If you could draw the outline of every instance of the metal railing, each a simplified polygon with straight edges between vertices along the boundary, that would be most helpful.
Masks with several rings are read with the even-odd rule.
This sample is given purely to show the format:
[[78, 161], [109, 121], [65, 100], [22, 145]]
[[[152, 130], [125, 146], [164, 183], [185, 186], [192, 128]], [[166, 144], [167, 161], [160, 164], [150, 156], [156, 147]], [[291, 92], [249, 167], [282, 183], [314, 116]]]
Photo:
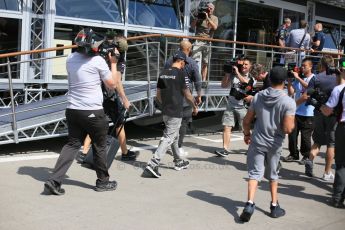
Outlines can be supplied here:
[[[176, 39], [188, 39], [208, 41], [208, 45], [210, 52], [210, 59], [208, 65], [208, 72], [207, 85], [218, 84], [222, 77], [223, 73], [223, 65], [225, 61], [239, 53], [252, 57], [255, 61], [265, 65], [270, 69], [275, 63], [275, 57], [285, 55], [288, 50], [296, 52], [290, 54], [292, 60], [299, 65], [302, 56], [320, 58], [320, 56], [312, 55], [308, 54], [306, 50], [286, 47], [282, 48], [278, 46], [260, 44], [198, 37], [154, 34], [140, 36], [132, 37], [126, 39], [131, 43], [127, 52], [127, 67], [123, 79], [126, 84], [126, 90], [135, 90], [140, 88], [141, 91], [129, 98], [132, 103], [131, 119], [136, 119], [145, 116], [152, 116], [155, 112], [154, 100], [155, 94], [155, 84], [164, 61], [177, 49], [179, 44]], [[43, 53], [76, 48], [75, 45], [66, 46], [37, 50], [16, 52], [5, 54], [1, 54], [0, 58], [6, 58], [7, 62], [0, 65], [7, 68], [9, 100], [0, 97], [2, 105], [6, 101], [10, 102], [2, 108], [10, 106], [11, 110], [4, 114], [0, 115], [0, 117], [11, 115], [12, 119], [12, 130], [13, 138], [15, 143], [19, 143], [17, 119], [16, 107], [19, 103], [15, 99], [19, 97], [14, 91], [12, 73], [12, 66], [24, 64], [37, 61], [46, 61], [52, 59], [63, 58], [67, 55], [40, 58], [34, 59], [24, 59], [31, 56], [26, 54]], [[206, 100], [200, 107], [201, 110], [206, 111], [212, 110], [216, 111], [225, 109], [228, 92], [219, 90], [212, 92], [210, 88], [206, 87], [202, 93], [206, 96]], [[36, 83], [40, 87], [31, 89], [25, 88], [25, 96], [24, 103], [30, 103], [34, 101], [43, 99], [42, 92], [50, 91], [46, 86], [48, 82]], [[337, 59], [345, 55], [341, 53], [327, 52], [316, 52], [316, 54], [328, 54]], [[22, 61], [10, 61], [10, 57], [16, 57], [21, 56]], [[42, 94], [32, 96], [29, 92]], [[225, 46], [216, 46], [217, 43], [225, 44]], [[24, 110], [19, 113], [31, 112], [28, 110]], [[168, 41], [173, 38], [175, 41]]]

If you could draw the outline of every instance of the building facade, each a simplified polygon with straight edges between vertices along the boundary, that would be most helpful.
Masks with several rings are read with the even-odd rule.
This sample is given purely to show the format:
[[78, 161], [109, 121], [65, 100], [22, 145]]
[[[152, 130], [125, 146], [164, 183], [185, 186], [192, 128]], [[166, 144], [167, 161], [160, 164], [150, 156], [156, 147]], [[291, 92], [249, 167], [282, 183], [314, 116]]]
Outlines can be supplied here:
[[[139, 35], [157, 33], [161, 34], [194, 35], [194, 29], [190, 27], [191, 22], [198, 9], [201, 0], [1, 0], [0, 5], [0, 54], [5, 53], [71, 45], [75, 35], [83, 27], [93, 27], [97, 32], [105, 33], [110, 29], [129, 37]], [[345, 5], [343, 1], [321, 1], [291, 0], [286, 1], [276, 0], [208, 0], [215, 5], [215, 14], [219, 19], [219, 26], [213, 38], [267, 44], [273, 44], [274, 32], [286, 16], [292, 19], [292, 28], [296, 28], [299, 20], [306, 19], [312, 26], [317, 22], [323, 23], [326, 34], [325, 50], [338, 51], [341, 39], [345, 38]], [[19, 64], [11, 67], [13, 71], [12, 76], [14, 83], [27, 83], [50, 84], [66, 82], [66, 75], [63, 58], [54, 60], [41, 60], [42, 57], [47, 58], [55, 56], [68, 54], [71, 50], [60, 51], [19, 56], [0, 60], [0, 64], [10, 61], [20, 61], [29, 57], [33, 61]], [[0, 66], [0, 83], [7, 83], [6, 66]], [[313, 32], [314, 27], [310, 26], [309, 31]], [[216, 44], [221, 46], [226, 44]]]

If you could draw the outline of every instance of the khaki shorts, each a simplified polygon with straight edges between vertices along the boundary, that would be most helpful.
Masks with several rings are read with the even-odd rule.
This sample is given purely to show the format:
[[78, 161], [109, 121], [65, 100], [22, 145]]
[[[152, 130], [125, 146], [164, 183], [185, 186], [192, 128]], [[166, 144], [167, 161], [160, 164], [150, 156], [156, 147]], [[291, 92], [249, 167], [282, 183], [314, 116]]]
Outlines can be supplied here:
[[237, 122], [241, 131], [242, 129], [242, 122], [247, 112], [247, 109], [243, 107], [244, 108], [235, 108], [228, 106], [227, 105], [227, 110], [225, 110], [222, 118], [222, 125], [225, 126], [231, 127], [235, 127], [235, 126]]
[[208, 42], [202, 41], [197, 41], [193, 44], [192, 57], [193, 59], [197, 60], [201, 60], [203, 64], [207, 64], [209, 61], [209, 56], [210, 51]]

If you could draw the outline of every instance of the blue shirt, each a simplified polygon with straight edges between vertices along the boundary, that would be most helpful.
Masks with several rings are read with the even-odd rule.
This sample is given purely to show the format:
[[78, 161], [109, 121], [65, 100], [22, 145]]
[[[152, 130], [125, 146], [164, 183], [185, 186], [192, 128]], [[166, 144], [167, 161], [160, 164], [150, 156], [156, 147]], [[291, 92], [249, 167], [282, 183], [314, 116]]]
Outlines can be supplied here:
[[316, 32], [313, 38], [313, 42], [320, 41], [320, 42], [319, 46], [317, 46], [313, 45], [312, 48], [313, 49], [317, 51], [322, 51], [323, 47], [324, 47], [325, 39], [325, 34], [321, 31], [317, 32]]
[[[315, 116], [314, 115], [314, 106], [310, 105], [305, 105], [306, 102], [304, 102], [298, 106], [296, 111], [296, 115], [311, 117]], [[295, 90], [295, 100], [297, 101], [303, 94], [306, 91], [298, 80], [294, 80], [293, 85], [292, 85]], [[314, 77], [314, 75], [310, 75], [312, 76], [303, 79], [305, 82], [309, 84], [310, 80]]]

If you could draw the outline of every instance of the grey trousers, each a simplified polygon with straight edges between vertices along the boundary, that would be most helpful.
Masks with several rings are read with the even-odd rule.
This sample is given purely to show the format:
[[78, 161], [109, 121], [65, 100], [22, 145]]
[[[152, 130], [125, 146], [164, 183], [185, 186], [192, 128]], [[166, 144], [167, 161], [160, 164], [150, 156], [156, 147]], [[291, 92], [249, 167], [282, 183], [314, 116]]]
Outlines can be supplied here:
[[178, 146], [179, 130], [181, 125], [182, 118], [171, 117], [166, 115], [163, 115], [163, 120], [165, 124], [165, 128], [163, 132], [163, 136], [161, 140], [159, 145], [154, 154], [154, 159], [158, 160], [158, 163], [164, 156], [169, 146], [171, 146], [174, 158], [174, 162], [181, 160], [181, 159]]

